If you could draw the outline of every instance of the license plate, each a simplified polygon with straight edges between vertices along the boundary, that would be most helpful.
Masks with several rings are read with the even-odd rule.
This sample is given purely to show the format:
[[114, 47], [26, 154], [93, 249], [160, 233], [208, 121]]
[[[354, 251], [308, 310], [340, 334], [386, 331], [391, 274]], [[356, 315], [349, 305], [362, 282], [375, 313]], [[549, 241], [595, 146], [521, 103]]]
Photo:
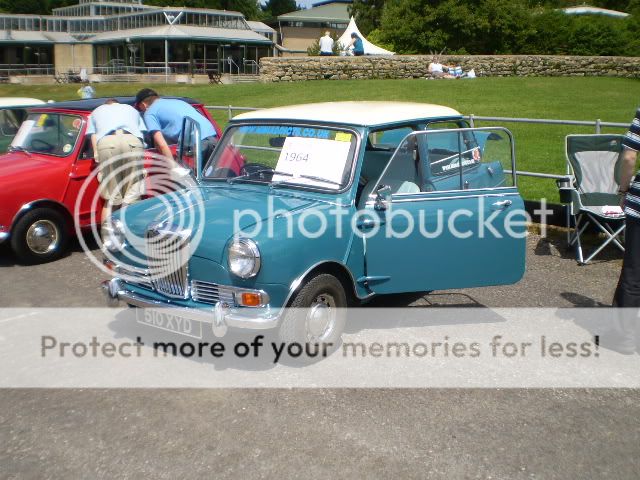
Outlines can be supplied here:
[[187, 336], [200, 339], [202, 338], [202, 324], [201, 322], [186, 318], [163, 310], [145, 309], [138, 309], [136, 313], [137, 318], [137, 322], [146, 325]]

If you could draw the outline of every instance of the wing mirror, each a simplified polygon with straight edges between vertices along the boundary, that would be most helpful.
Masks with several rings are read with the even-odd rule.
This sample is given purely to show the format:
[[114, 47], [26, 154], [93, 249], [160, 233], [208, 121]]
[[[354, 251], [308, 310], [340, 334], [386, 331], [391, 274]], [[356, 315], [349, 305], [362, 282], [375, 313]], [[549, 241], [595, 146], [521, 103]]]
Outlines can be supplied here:
[[390, 185], [379, 185], [376, 191], [376, 195], [374, 205], [375, 210], [383, 211], [387, 209], [391, 200], [392, 193]]

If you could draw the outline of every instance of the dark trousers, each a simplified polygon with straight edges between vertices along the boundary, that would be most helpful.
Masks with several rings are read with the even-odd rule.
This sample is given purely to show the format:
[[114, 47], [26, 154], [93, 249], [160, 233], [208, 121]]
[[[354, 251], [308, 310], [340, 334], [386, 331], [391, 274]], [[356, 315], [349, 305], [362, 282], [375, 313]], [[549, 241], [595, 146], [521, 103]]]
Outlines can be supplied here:
[[614, 295], [613, 306], [620, 309], [615, 317], [609, 330], [622, 348], [630, 350], [634, 347], [640, 352], [640, 232], [640, 220], [627, 215], [626, 219], [625, 240], [625, 251], [622, 269], [617, 287]]
[[619, 280], [614, 297], [613, 305], [618, 307], [627, 308], [640, 308], [640, 220], [627, 215], [626, 219], [625, 240], [625, 249], [623, 265]]

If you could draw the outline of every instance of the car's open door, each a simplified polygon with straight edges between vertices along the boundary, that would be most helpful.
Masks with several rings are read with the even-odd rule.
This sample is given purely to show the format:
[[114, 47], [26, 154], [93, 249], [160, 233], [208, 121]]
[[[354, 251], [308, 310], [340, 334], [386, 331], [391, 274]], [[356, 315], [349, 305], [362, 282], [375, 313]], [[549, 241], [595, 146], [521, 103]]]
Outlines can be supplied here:
[[200, 128], [197, 122], [188, 116], [183, 119], [182, 130], [179, 139], [176, 151], [176, 164], [172, 169], [171, 176], [174, 182], [178, 183], [182, 187], [195, 185], [200, 178], [202, 171], [202, 161], [201, 138]]
[[515, 283], [523, 276], [525, 262], [526, 217], [523, 201], [516, 187], [514, 150], [510, 131], [500, 128], [491, 129], [492, 139], [482, 151], [475, 140], [475, 132], [490, 130], [465, 128], [410, 133], [396, 150], [367, 199], [359, 226], [362, 231], [366, 254], [366, 274], [363, 280], [373, 292], [382, 294]]

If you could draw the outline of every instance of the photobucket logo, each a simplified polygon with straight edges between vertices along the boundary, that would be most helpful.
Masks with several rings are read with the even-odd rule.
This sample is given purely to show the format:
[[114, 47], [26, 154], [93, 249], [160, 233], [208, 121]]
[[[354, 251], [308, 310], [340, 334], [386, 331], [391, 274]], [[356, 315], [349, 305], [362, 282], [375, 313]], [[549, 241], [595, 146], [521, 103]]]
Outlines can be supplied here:
[[[364, 238], [382, 235], [386, 238], [402, 239], [418, 235], [426, 240], [442, 237], [459, 239], [480, 238], [524, 238], [527, 234], [527, 226], [532, 220], [528, 212], [515, 206], [513, 201], [507, 197], [500, 199], [480, 196], [466, 200], [463, 207], [451, 208], [452, 203], [444, 198], [437, 207], [435, 202], [429, 201], [391, 202], [382, 211], [371, 208], [357, 209], [352, 206], [319, 204], [298, 210], [275, 209], [273, 196], [268, 198], [267, 210], [243, 209], [234, 211], [234, 232], [242, 231], [243, 235], [254, 238], [264, 234], [268, 238], [301, 236], [312, 240], [329, 235], [339, 239], [349, 234]], [[546, 207], [546, 200], [542, 199], [540, 210], [534, 210], [542, 223], [542, 237], [547, 233], [544, 227], [547, 216], [553, 212]]]
[[[203, 229], [200, 224], [204, 221], [204, 203], [200, 192], [188, 169], [181, 167], [173, 160], [158, 154], [145, 153], [144, 158], [137, 152], [118, 155], [100, 161], [98, 165], [82, 183], [74, 208], [75, 228], [81, 247], [93, 264], [109, 275], [115, 275], [128, 281], [140, 281], [141, 276], [150, 281], [154, 281], [168, 277], [185, 266], [192, 252], [201, 241]], [[92, 239], [101, 249], [98, 255], [90, 248], [87, 239]], [[115, 272], [105, 266], [104, 259], [121, 267]], [[136, 203], [152, 197], [156, 203], [145, 203], [146, 209]]]

